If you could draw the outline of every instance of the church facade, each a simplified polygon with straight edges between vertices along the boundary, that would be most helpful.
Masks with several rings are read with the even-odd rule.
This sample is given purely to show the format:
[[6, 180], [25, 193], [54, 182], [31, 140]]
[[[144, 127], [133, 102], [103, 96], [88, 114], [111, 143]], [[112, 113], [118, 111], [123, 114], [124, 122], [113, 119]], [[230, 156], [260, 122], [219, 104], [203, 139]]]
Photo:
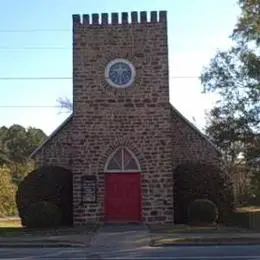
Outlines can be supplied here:
[[189, 162], [195, 162], [218, 163], [219, 153], [213, 144], [209, 142], [203, 134], [186, 119], [169, 103], [169, 79], [167, 33], [167, 15], [165, 11], [149, 13], [149, 20], [146, 12], [135, 12], [118, 14], [113, 12], [109, 20], [109, 14], [73, 15], [73, 113], [62, 125], [52, 133], [44, 143], [33, 152], [32, 156], [36, 162], [38, 167], [52, 165], [63, 167], [72, 171], [73, 175], [73, 208], [74, 224], [83, 225], [89, 222], [109, 221], [124, 222], [143, 222], [147, 223], [166, 222], [173, 222], [173, 178], [174, 170], [180, 163]]

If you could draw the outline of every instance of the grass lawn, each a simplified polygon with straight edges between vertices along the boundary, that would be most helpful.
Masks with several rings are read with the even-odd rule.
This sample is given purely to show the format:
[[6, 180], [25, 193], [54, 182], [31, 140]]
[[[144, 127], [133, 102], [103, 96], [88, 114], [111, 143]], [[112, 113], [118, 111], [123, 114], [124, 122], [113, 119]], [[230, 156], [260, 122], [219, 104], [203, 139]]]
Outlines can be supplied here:
[[181, 225], [167, 224], [159, 224], [157, 225], [150, 225], [149, 229], [151, 233], [169, 233], [167, 234], [176, 233], [229, 233], [234, 232], [232, 233], [243, 232], [252, 232], [252, 230], [245, 229], [237, 227], [228, 227], [219, 225], [202, 227], [196, 226]]
[[35, 229], [31, 229], [22, 227], [19, 219], [0, 219], [0, 237], [17, 237], [24, 236], [22, 237], [28, 236], [26, 237], [33, 236], [47, 237], [50, 236], [59, 236], [85, 234], [91, 232], [95, 232], [99, 226], [96, 224], [91, 224], [81, 227], [61, 227], [57, 228]]
[[154, 239], [150, 241], [150, 246], [167, 246], [186, 245], [240, 245], [251, 245], [260, 244], [260, 238], [258, 237], [244, 237], [246, 238], [240, 237], [227, 237], [221, 236], [223, 237], [219, 237], [209, 238], [211, 237], [205, 238], [170, 238]]
[[21, 224], [20, 219], [16, 218], [18, 219], [14, 218], [9, 218], [11, 219], [7, 218], [6, 219], [2, 218], [4, 219], [0, 219], [0, 229], [3, 228], [21, 228]]
[[257, 235], [256, 231], [243, 228], [235, 227], [230, 227], [218, 225], [212, 226], [194, 226], [182, 225], [164, 224], [159, 225], [150, 225], [151, 238], [150, 245], [153, 246], [163, 246], [184, 245], [189, 244], [193, 245], [206, 244], [245, 244], [249, 243], [254, 244], [260, 244], [260, 235]]
[[[218, 225], [212, 226], [208, 226], [201, 227], [185, 225], [163, 224], [156, 224], [154, 225], [150, 225], [150, 231], [153, 233], [226, 233], [235, 232], [233, 233], [242, 232], [254, 232], [254, 230], [252, 229], [248, 229], [244, 228]], [[251, 205], [249, 206], [248, 206], [236, 208], [235, 212], [242, 213], [254, 213], [258, 214], [258, 211], [260, 214], [260, 207], [258, 206]], [[257, 232], [256, 229], [255, 232]]]
[[260, 211], [260, 207], [258, 206], [244, 206], [246, 207], [241, 207], [236, 209], [236, 212], [242, 212], [240, 213], [245, 212], [258, 212]]

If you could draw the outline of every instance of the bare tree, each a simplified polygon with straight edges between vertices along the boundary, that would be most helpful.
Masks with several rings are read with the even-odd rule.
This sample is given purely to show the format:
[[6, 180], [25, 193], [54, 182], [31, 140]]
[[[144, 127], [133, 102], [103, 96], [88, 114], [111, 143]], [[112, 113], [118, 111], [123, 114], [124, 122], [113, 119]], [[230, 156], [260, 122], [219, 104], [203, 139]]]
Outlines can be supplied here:
[[73, 111], [73, 105], [72, 101], [69, 98], [65, 97], [66, 98], [61, 98], [57, 99], [57, 101], [59, 105], [59, 107], [62, 109], [66, 109], [64, 110], [68, 113]]

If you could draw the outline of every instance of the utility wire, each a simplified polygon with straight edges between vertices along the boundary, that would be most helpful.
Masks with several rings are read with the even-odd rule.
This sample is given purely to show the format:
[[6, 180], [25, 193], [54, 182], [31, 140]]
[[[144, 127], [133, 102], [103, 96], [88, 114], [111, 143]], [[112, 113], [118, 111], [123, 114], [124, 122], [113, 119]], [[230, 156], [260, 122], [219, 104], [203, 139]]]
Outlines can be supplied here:
[[45, 105], [41, 106], [37, 105], [0, 105], [0, 108], [62, 108], [59, 106], [51, 106]]
[[7, 80], [5, 81], [14, 80], [70, 80], [73, 78], [71, 77], [0, 77], [0, 80]]
[[[4, 81], [19, 80], [71, 80], [74, 78], [70, 77], [64, 77], [60, 76], [62, 77], [0, 77], [0, 80]], [[169, 78], [172, 79], [198, 79], [201, 77], [197, 76], [173, 76]]]
[[19, 29], [21, 30], [15, 29], [14, 30], [8, 29], [0, 29], [0, 33], [23, 33], [40, 32], [70, 32], [73, 30], [69, 29], [23, 29], [25, 30]]
[[[58, 46], [32, 46], [14, 47], [4, 46], [0, 46], [0, 51], [25, 51], [42, 50], [69, 50], [73, 51], [73, 49], [70, 45], [70, 47]], [[85, 50], [84, 49], [88, 50], [88, 48], [81, 47], [81, 50]]]
[[74, 50], [70, 47], [59, 47], [61, 46], [55, 47], [12, 47], [0, 46], [0, 51], [17, 51], [38, 50]]

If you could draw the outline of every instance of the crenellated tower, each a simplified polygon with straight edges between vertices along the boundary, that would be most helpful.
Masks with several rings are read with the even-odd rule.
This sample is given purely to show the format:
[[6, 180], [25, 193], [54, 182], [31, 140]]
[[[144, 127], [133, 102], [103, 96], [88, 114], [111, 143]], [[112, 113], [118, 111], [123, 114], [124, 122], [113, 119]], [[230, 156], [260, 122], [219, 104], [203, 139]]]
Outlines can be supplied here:
[[[73, 148], [74, 200], [74, 208], [75, 220], [82, 223], [82, 219], [87, 220], [97, 217], [101, 219], [104, 215], [104, 166], [111, 153], [119, 147], [125, 147], [131, 151], [140, 163], [142, 179], [142, 219], [147, 222], [172, 220], [172, 214], [168, 213], [172, 210], [172, 184], [168, 188], [167, 183], [172, 183], [171, 146], [171, 127], [169, 97], [168, 66], [167, 23], [167, 16], [165, 11], [153, 12], [131, 12], [130, 16], [127, 12], [107, 14], [73, 15]], [[97, 175], [99, 188], [98, 205], [79, 205], [80, 191], [76, 186], [80, 187], [80, 179], [82, 175]]]
[[[167, 31], [167, 17], [165, 11], [151, 11], [149, 20], [146, 12], [131, 12], [130, 18], [127, 12], [119, 13], [112, 13], [110, 17], [107, 13], [87, 15], [73, 15], [73, 59], [74, 113], [78, 114], [78, 104], [79, 99], [85, 98], [85, 105], [93, 108], [101, 103], [94, 100], [104, 99], [103, 106], [109, 105], [111, 108], [114, 99], [117, 103], [117, 98], [124, 95], [127, 105], [139, 106], [153, 104], [169, 103], [168, 64]], [[105, 71], [108, 63], [116, 59], [124, 59], [130, 62], [135, 69], [135, 78], [129, 88], [123, 88], [119, 87], [115, 88], [109, 84], [105, 77]]]

